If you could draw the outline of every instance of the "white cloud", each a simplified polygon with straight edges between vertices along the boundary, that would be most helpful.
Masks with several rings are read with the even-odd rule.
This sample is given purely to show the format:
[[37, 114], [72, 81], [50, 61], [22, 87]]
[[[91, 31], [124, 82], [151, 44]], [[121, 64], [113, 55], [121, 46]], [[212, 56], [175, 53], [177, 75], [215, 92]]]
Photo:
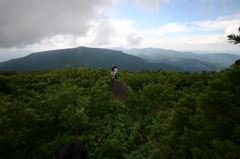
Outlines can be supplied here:
[[130, 20], [119, 20], [107, 19], [103, 19], [98, 21], [94, 21], [90, 30], [88, 34], [88, 37], [92, 37], [92, 40], [88, 42], [90, 43], [87, 45], [93, 45], [102, 47], [107, 46], [105, 47], [115, 46], [113, 47], [122, 46], [124, 47], [136, 45], [140, 42], [142, 38], [140, 34], [133, 28], [132, 23], [134, 23]]
[[160, 48], [177, 50], [182, 51], [201, 51], [217, 53], [217, 52], [222, 53], [224, 52], [229, 53], [240, 53], [236, 51], [240, 47], [234, 46], [228, 43], [225, 36], [217, 34], [214, 35], [198, 36], [174, 37], [164, 38], [162, 38], [151, 37], [143, 39], [140, 46], [141, 48], [150, 47]]
[[224, 35], [220, 34], [213, 34], [209, 35], [205, 35], [199, 36], [201, 35], [195, 36], [191, 36], [183, 38], [180, 38], [178, 42], [178, 43], [182, 44], [186, 44], [201, 45], [205, 45], [218, 44], [222, 44], [226, 42], [226, 37]]
[[211, 20], [201, 21], [193, 22], [190, 24], [196, 25], [194, 26], [198, 27], [198, 30], [205, 31], [212, 31], [220, 29], [225, 29], [230, 26], [236, 25], [240, 25], [240, 14], [236, 14], [234, 15], [228, 16], [224, 16], [220, 17], [215, 20]]
[[240, 14], [236, 14], [231, 16], [224, 16], [220, 17], [215, 20], [199, 21], [195, 22], [177, 23], [170, 23], [155, 29], [143, 30], [141, 32], [145, 37], [141, 44], [142, 46], [149, 47], [167, 47], [172, 49], [176, 46], [181, 46], [187, 48], [187, 46], [192, 49], [192, 46], [202, 46], [201, 50], [206, 49], [212, 46], [217, 46], [216, 50], [222, 49], [222, 51], [227, 50], [229, 44], [227, 39], [227, 35], [232, 34], [238, 34], [238, 28], [240, 24], [240, 19], [239, 21]]
[[89, 32], [90, 35], [94, 38], [92, 42], [96, 45], [102, 45], [110, 43], [111, 41], [112, 36], [114, 36], [116, 32], [116, 28], [113, 26], [112, 21], [113, 20], [107, 19], [103, 19], [92, 23], [91, 28]]
[[156, 29], [142, 30], [141, 32], [146, 35], [147, 35], [164, 36], [168, 34], [179, 33], [187, 32], [191, 32], [192, 30], [192, 28], [187, 26], [187, 25], [179, 23], [169, 23]]
[[150, 12], [158, 12], [160, 8], [161, 3], [166, 3], [170, 1], [171, 0], [134, 0], [135, 5], [138, 7]]
[[240, 24], [238, 25], [231, 25], [227, 27], [226, 27], [225, 31], [225, 35], [228, 35], [233, 34], [238, 35], [239, 33], [238, 28], [239, 30]]
[[232, 52], [236, 53], [239, 48], [230, 44], [227, 39], [227, 35], [232, 34], [239, 34], [238, 29], [240, 25], [240, 18], [238, 18], [240, 14], [234, 14], [236, 15], [224, 16], [220, 17], [215, 20], [209, 21], [178, 23], [170, 23], [155, 29], [144, 30], [140, 32], [144, 35], [151, 35], [149, 36], [145, 36], [141, 43], [140, 47], [156, 47], [180, 50], [193, 50], [206, 51], [225, 52]]

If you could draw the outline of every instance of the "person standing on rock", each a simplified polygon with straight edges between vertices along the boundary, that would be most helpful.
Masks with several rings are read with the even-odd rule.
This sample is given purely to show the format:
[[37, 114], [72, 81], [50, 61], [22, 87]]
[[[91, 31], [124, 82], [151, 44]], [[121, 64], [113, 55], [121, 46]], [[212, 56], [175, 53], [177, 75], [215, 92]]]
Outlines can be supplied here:
[[117, 79], [118, 79], [117, 76], [118, 70], [117, 66], [114, 66], [114, 78]]
[[118, 71], [117, 66], [113, 65], [112, 64], [111, 71], [112, 78], [117, 79], [117, 75]]

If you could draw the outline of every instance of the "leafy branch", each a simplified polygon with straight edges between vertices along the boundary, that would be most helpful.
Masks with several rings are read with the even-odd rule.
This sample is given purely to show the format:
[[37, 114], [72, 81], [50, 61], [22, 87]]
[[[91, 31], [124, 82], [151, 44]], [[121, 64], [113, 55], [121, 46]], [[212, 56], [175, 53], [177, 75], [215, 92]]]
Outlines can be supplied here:
[[228, 40], [231, 42], [229, 43], [239, 44], [240, 42], [240, 36], [238, 35], [230, 34], [232, 35], [228, 35]]

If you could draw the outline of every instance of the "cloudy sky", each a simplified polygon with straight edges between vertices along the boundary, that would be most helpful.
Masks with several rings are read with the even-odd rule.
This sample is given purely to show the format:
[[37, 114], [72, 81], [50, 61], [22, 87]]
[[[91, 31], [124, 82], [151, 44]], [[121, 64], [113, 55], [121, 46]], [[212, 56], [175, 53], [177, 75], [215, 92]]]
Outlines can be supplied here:
[[105, 48], [113, 47], [136, 48], [142, 48], [151, 47], [183, 51], [208, 52], [215, 53], [221, 52], [232, 53], [240, 53], [240, 46], [227, 43], [227, 35], [232, 34], [238, 34], [238, 27], [240, 27], [240, 5], [239, 0], [19, 0], [0, 0], [0, 61], [7, 60], [11, 58], [20, 57], [33, 52], [82, 46]]

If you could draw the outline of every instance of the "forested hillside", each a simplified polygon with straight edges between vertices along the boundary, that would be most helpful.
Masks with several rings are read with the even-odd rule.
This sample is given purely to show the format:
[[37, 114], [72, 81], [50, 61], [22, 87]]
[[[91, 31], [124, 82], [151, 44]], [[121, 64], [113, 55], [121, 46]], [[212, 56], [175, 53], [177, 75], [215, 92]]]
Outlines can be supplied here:
[[72, 67], [77, 68], [82, 67], [86, 67], [94, 69], [103, 68], [109, 68], [113, 64], [122, 67], [118, 68], [122, 71], [126, 70], [137, 71], [144, 69], [154, 70], [159, 69], [173, 70], [177, 71], [184, 70], [177, 67], [166, 64], [160, 63], [151, 63], [141, 58], [118, 51], [106, 49], [96, 48], [78, 47], [74, 48], [55, 50], [33, 53], [25, 57], [20, 58], [7, 61], [0, 63], [0, 71], [18, 71], [22, 72], [27, 71], [47, 71], [55, 69], [63, 69]]
[[236, 61], [229, 69], [218, 72], [207, 72], [197, 73], [157, 70], [153, 71], [143, 70], [136, 72], [127, 71], [119, 73], [119, 79], [127, 85], [128, 98], [123, 101], [116, 100], [109, 86], [111, 82], [110, 71], [106, 69], [72, 68], [42, 72], [37, 71], [20, 73], [11, 71], [0, 72], [0, 159], [23, 159], [30, 158], [39, 159], [48, 158], [53, 159], [58, 157], [62, 146], [74, 140], [80, 140], [84, 142], [89, 152], [89, 159], [193, 159], [238, 159], [240, 154], [240, 61]]

